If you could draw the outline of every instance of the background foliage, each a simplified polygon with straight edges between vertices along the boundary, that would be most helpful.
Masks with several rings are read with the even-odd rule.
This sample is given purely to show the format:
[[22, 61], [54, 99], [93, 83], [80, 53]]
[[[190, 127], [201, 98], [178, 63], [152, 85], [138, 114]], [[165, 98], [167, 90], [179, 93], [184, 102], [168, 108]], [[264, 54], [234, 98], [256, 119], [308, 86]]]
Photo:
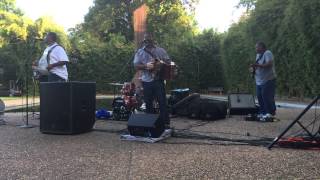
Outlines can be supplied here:
[[60, 42], [67, 50], [70, 58], [78, 62], [69, 64], [70, 80], [96, 81], [98, 91], [102, 93], [112, 92], [112, 87], [107, 83], [130, 81], [134, 72], [132, 65], [132, 60], [136, 47], [134, 47], [132, 17], [133, 11], [142, 4], [145, 3], [149, 6], [147, 24], [148, 31], [153, 32], [158, 45], [165, 48], [171, 57], [180, 66], [180, 75], [175, 81], [168, 83], [168, 89], [189, 87], [194, 91], [198, 91], [213, 87], [224, 87], [226, 92], [239, 90], [244, 91], [254, 92], [254, 81], [248, 71], [248, 65], [254, 62], [255, 54], [255, 43], [263, 40], [274, 54], [277, 74], [277, 95], [282, 96], [311, 97], [319, 93], [320, 87], [318, 82], [319, 72], [320, 43], [319, 39], [320, 19], [319, 13], [320, 1], [316, 0], [301, 1], [297, 0], [239, 0], [238, 7], [245, 7], [247, 10], [238, 23], [233, 24], [227, 32], [219, 33], [212, 29], [198, 30], [194, 15], [194, 9], [199, 0], [96, 0], [86, 16], [84, 22], [66, 32], [48, 17], [42, 17], [35, 21], [23, 16], [23, 12], [15, 7], [15, 0], [0, 0], [0, 67], [15, 67], [17, 78], [22, 77], [30, 63], [41, 55], [44, 45], [34, 39], [42, 38], [47, 31], [54, 31], [59, 34]]

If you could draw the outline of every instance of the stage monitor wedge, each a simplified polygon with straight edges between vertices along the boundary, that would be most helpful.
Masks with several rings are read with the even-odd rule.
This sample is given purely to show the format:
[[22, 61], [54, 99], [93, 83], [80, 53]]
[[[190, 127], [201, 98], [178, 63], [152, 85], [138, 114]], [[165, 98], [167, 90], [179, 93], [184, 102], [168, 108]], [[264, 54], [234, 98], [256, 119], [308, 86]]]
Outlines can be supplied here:
[[253, 114], [257, 113], [258, 109], [255, 103], [255, 100], [253, 95], [251, 94], [240, 93], [236, 93], [234, 94], [230, 94], [228, 95], [229, 113], [231, 115], [242, 115]]
[[164, 130], [164, 124], [162, 123], [161, 122], [159, 118], [159, 114], [131, 114], [131, 115], [128, 121], [128, 130], [130, 134], [130, 135], [134, 136], [149, 137], [156, 138], [160, 137]]

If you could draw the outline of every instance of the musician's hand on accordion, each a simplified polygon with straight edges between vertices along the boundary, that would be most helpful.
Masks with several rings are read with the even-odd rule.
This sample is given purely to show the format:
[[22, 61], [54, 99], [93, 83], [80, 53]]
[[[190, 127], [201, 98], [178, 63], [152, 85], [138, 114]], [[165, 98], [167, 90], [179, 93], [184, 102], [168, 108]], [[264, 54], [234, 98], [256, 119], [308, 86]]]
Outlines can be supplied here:
[[156, 59], [153, 63], [154, 66], [151, 72], [153, 76], [153, 78], [165, 80], [171, 80], [175, 79], [178, 73], [178, 71], [177, 67], [174, 62], [170, 61], [172, 62], [167, 63], [164, 61]]
[[146, 64], [146, 69], [149, 70], [153, 70], [155, 65], [154, 66], [154, 62], [150, 62]]

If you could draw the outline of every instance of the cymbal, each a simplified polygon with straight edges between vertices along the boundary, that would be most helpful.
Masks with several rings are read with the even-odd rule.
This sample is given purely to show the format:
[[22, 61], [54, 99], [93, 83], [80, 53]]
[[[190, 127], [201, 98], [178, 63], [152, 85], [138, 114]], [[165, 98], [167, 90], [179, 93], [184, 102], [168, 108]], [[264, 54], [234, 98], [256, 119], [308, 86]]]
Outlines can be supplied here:
[[125, 84], [117, 83], [108, 83], [109, 85], [118, 86], [123, 86]]

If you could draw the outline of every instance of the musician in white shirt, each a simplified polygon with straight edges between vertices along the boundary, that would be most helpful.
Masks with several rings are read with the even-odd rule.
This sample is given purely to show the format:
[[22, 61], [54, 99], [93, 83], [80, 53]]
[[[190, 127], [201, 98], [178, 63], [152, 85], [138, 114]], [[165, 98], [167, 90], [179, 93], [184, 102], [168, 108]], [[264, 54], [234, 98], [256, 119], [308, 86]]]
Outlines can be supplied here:
[[[47, 48], [45, 49], [43, 54], [38, 63], [38, 66], [33, 66], [33, 69], [39, 73], [40, 73], [40, 77], [43, 76], [48, 75], [48, 81], [51, 82], [59, 81], [64, 82], [68, 80], [68, 73], [66, 65], [69, 61], [68, 57], [63, 47], [58, 44], [57, 43], [57, 34], [53, 32], [49, 32], [46, 36], [44, 40], [44, 41], [47, 45]], [[41, 77], [40, 80], [41, 82]]]

